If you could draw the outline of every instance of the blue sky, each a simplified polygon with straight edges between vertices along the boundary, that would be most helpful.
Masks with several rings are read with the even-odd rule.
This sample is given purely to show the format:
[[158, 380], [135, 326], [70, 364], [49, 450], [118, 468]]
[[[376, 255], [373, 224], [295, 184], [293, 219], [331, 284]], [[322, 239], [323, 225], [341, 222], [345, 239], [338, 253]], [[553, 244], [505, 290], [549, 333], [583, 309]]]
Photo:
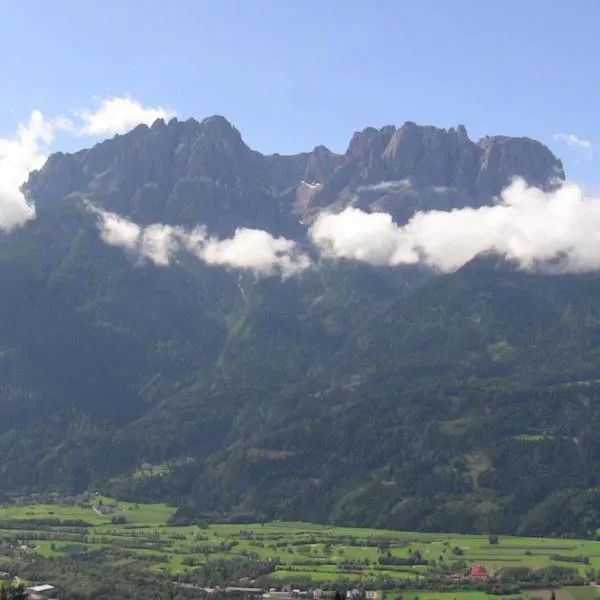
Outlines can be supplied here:
[[[82, 107], [94, 108], [94, 97], [111, 98], [128, 94], [146, 106], [168, 106], [183, 118], [223, 114], [232, 121], [252, 147], [264, 152], [294, 153], [323, 143], [338, 151], [344, 150], [353, 131], [369, 125], [400, 124], [407, 120], [444, 127], [464, 123], [473, 139], [488, 134], [526, 135], [545, 142], [563, 159], [570, 178], [592, 187], [600, 186], [595, 144], [600, 142], [598, 56], [597, 28], [600, 23], [599, 0], [454, 0], [379, 0], [372, 2], [349, 0], [178, 0], [172, 3], [156, 0], [104, 0], [101, 4], [69, 0], [23, 0], [5, 5], [0, 25], [0, 136], [10, 136], [34, 108], [51, 117]], [[60, 135], [55, 142], [56, 149], [74, 149], [91, 141]], [[552, 138], [556, 134], [571, 135], [590, 144], [581, 144]]]

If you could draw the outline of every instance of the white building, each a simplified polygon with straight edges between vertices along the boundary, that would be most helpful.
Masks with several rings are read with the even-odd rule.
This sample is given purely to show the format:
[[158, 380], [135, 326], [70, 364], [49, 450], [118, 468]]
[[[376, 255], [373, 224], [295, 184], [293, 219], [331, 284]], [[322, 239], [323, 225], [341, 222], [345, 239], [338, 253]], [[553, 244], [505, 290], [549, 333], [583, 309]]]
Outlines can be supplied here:
[[44, 585], [39, 585], [26, 588], [26, 592], [33, 595], [40, 595], [51, 591], [55, 589], [55, 587], [51, 585], [47, 584], [42, 584]]

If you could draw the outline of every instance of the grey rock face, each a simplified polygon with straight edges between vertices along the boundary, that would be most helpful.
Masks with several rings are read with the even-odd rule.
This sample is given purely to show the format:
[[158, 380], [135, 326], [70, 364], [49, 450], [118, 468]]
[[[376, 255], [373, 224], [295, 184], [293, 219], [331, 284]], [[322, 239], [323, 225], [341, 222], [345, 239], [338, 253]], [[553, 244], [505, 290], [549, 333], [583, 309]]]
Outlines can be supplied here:
[[554, 179], [564, 179], [562, 164], [547, 148], [538, 142], [526, 138], [488, 137], [477, 143], [470, 140], [463, 125], [447, 130], [408, 122], [398, 129], [390, 126], [377, 130], [373, 128], [354, 134], [347, 151], [339, 160], [339, 165], [329, 179], [324, 181], [323, 190], [313, 198], [312, 215], [325, 206], [334, 206], [337, 210], [349, 204], [367, 210], [383, 210], [392, 214], [397, 221], [404, 222], [418, 210], [446, 210], [468, 206], [480, 206], [492, 202], [514, 177], [523, 177], [529, 184], [549, 189]]
[[475, 187], [475, 193], [480, 202], [485, 202], [489, 197], [497, 195], [510, 179], [521, 175], [532, 185], [543, 188], [551, 187], [553, 178], [564, 180], [565, 176], [562, 165], [547, 147], [537, 141], [526, 138], [514, 138], [503, 136], [485, 137], [477, 144], [480, 150], [479, 167]]
[[26, 185], [26, 193], [42, 207], [77, 191], [97, 204], [134, 219], [140, 223], [160, 222], [189, 225], [201, 222], [217, 233], [230, 233], [239, 226], [264, 228], [277, 234], [303, 235], [298, 220], [308, 222], [322, 209], [338, 210], [350, 204], [368, 210], [385, 210], [401, 223], [417, 211], [489, 204], [516, 175], [530, 183], [547, 189], [555, 179], [564, 179], [562, 164], [545, 146], [531, 139], [494, 136], [473, 143], [463, 125], [448, 130], [407, 122], [400, 128], [390, 125], [378, 129], [370, 127], [354, 134], [345, 153], [338, 156], [323, 146], [316, 147], [312, 152], [289, 156], [265, 156], [248, 148], [237, 129], [222, 116], [214, 116], [201, 121], [158, 120], [150, 127], [140, 125], [126, 135], [118, 136], [76, 154], [53, 154], [41, 171], [32, 173]]

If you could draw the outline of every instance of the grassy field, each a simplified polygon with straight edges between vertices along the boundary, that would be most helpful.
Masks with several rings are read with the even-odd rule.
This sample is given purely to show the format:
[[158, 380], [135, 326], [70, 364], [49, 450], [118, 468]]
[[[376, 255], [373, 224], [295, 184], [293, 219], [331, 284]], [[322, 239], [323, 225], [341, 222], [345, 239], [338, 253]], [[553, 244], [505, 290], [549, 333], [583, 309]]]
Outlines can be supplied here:
[[[206, 528], [168, 526], [168, 520], [174, 509], [164, 504], [136, 504], [119, 502], [104, 516], [99, 509], [100, 504], [115, 505], [112, 499], [97, 497], [92, 508], [56, 505], [13, 506], [0, 508], [0, 520], [4, 525], [0, 531], [1, 555], [8, 556], [12, 553], [37, 553], [47, 556], [63, 556], [88, 552], [104, 548], [114, 553], [115, 564], [146, 561], [148, 570], [173, 574], [195, 568], [204, 561], [237, 556], [280, 560], [278, 568], [270, 577], [273, 582], [282, 583], [304, 579], [317, 583], [347, 579], [366, 581], [384, 577], [417, 580], [425, 575], [431, 567], [379, 565], [378, 560], [383, 554], [393, 557], [406, 558], [417, 551], [427, 560], [444, 565], [462, 559], [468, 564], [481, 563], [490, 573], [511, 566], [543, 567], [552, 564], [578, 568], [582, 574], [588, 566], [600, 569], [600, 542], [502, 536], [497, 544], [490, 544], [487, 536], [432, 534], [334, 527], [304, 523], [277, 522], [251, 525], [216, 524]], [[76, 529], [41, 523], [31, 530], [22, 521], [45, 519], [79, 519], [90, 523], [90, 527]], [[594, 600], [597, 596], [595, 587], [564, 589], [558, 600]], [[446, 600], [446, 594], [404, 593], [406, 600]], [[552, 555], [589, 557], [589, 565], [552, 560]], [[127, 522], [120, 524], [111, 523], [116, 516]], [[477, 593], [468, 593], [470, 600], [479, 600]], [[545, 598], [542, 591], [534, 598]]]
[[[436, 592], [408, 591], [403, 594], [403, 597], [407, 600], [454, 600], [458, 598], [461, 600], [489, 600], [490, 596], [482, 592], [462, 592], [458, 595], [453, 592]], [[390, 597], [385, 600], [392, 600], [392, 594]]]

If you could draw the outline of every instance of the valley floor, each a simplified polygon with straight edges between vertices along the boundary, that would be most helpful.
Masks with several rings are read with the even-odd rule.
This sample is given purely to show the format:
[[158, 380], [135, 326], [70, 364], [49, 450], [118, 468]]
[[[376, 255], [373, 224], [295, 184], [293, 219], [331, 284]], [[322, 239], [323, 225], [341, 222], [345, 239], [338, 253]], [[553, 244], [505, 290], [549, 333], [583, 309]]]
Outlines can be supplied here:
[[[595, 579], [594, 570], [600, 570], [600, 541], [500, 536], [497, 540], [484, 536], [418, 533], [322, 526], [307, 523], [215, 524], [204, 526], [171, 526], [168, 521], [175, 509], [163, 504], [133, 504], [96, 496], [82, 506], [59, 504], [7, 506], [0, 508], [0, 569], [23, 576], [29, 584], [47, 583], [65, 586], [64, 582], [52, 580], [53, 567], [57, 573], [63, 561], [74, 561], [75, 565], [99, 563], [116, 571], [141, 573], [189, 584], [249, 587], [282, 589], [286, 585], [308, 591], [316, 588], [355, 587], [380, 591], [375, 598], [386, 596], [391, 600], [401, 593], [406, 600], [450, 600], [457, 598], [480, 600], [488, 595], [485, 591], [468, 591], [478, 583], [482, 584], [507, 568], [543, 569], [552, 566], [570, 568], [589, 581]], [[563, 587], [557, 592], [556, 600], [590, 600], [600, 596], [593, 585]], [[424, 582], [438, 579], [454, 587], [449, 591], [435, 591], [435, 583], [423, 590]], [[549, 590], [521, 592], [529, 598], [550, 599]], [[231, 561], [237, 562], [239, 569], [223, 567]], [[221, 580], [213, 578], [217, 569]], [[390, 592], [396, 585], [400, 591]]]

